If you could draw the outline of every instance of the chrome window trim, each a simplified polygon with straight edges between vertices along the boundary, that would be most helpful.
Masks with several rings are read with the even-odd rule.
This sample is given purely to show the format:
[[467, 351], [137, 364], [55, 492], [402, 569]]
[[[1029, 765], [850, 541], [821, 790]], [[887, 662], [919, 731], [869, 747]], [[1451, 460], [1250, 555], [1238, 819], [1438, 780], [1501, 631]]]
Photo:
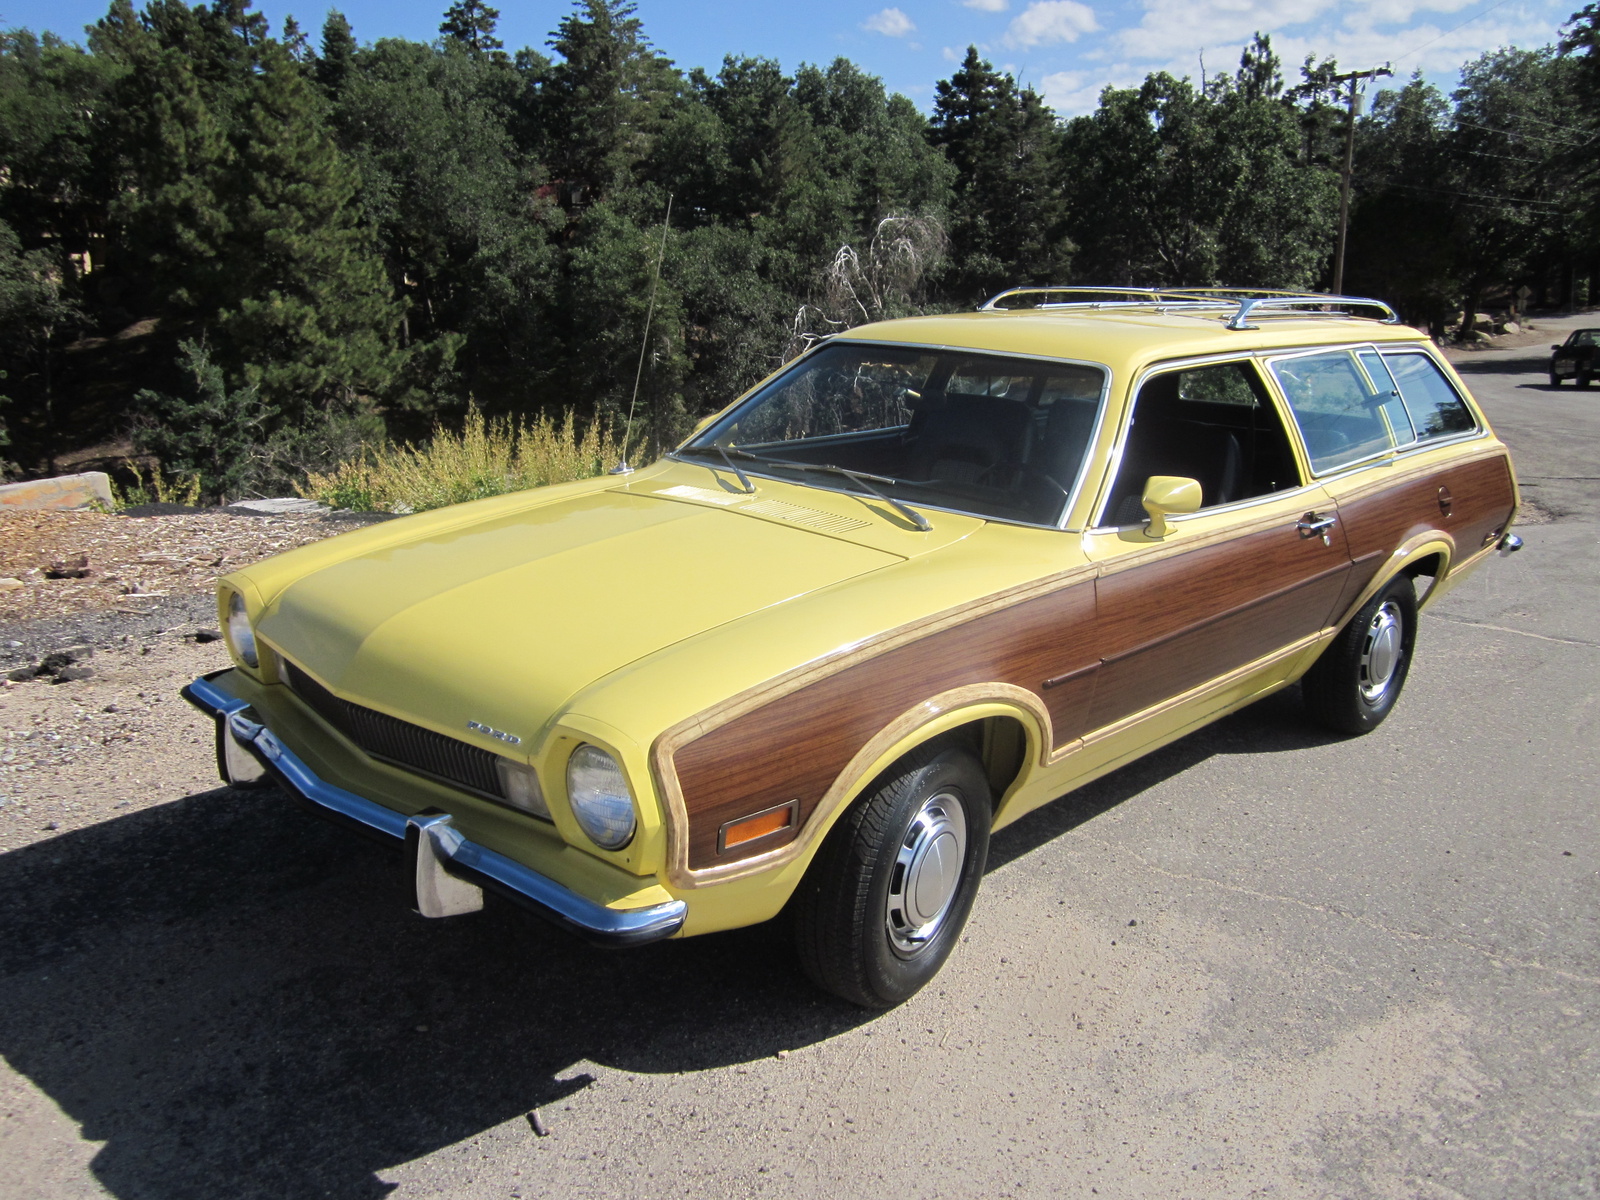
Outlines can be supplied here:
[[[824, 348], [844, 344], [905, 350], [959, 353], [1092, 368], [1102, 372], [1102, 383], [1097, 402], [1097, 414], [1077, 476], [1065, 498], [1058, 521], [1050, 524], [1013, 520], [923, 501], [905, 501], [917, 508], [966, 516], [986, 522], [995, 522], [1015, 527], [1068, 532], [1083, 532], [1067, 525], [1079, 499], [1107, 413], [1113, 373], [1107, 364], [1084, 359], [1009, 351], [1001, 351], [951, 344], [851, 338], [847, 332], [831, 336], [825, 343], [817, 344], [781, 367], [742, 395], [719, 414], [719, 418], [732, 415], [746, 400]], [[667, 452], [666, 456], [676, 462], [699, 466], [704, 464], [679, 457], [677, 452], [710, 429], [709, 424]], [[867, 494], [838, 487], [828, 487], [808, 481], [797, 485], [859, 498]], [[796, 480], [767, 474], [746, 465], [745, 474], [794, 485]]]
[[1422, 341], [1379, 342], [1358, 342], [1331, 344], [1287, 352], [1275, 351], [1261, 352], [1257, 355], [1264, 363], [1273, 386], [1277, 388], [1291, 417], [1291, 433], [1298, 440], [1314, 482], [1326, 482], [1362, 470], [1395, 462], [1434, 448], [1488, 436], [1486, 428], [1475, 405], [1456, 388], [1447, 371], [1440, 372], [1466, 406], [1475, 423], [1474, 430], [1437, 439], [1417, 439], [1320, 472], [1311, 466], [1311, 457], [1290, 403], [1271, 367], [1277, 361], [1310, 356], [1321, 353], [1346, 352], [1353, 354], [1362, 349], [1372, 349], [1382, 357], [1385, 353], [1420, 353], [1438, 366], [1441, 361], [1430, 351], [1431, 343]]

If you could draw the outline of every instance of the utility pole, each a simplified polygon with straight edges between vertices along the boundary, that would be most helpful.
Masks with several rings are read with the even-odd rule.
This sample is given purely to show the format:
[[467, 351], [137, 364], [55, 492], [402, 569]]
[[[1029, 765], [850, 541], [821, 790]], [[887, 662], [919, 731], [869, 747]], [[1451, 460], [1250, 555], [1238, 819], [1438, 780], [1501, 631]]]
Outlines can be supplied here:
[[1336, 255], [1331, 293], [1335, 295], [1342, 294], [1351, 180], [1353, 168], [1354, 135], [1358, 104], [1358, 83], [1363, 80], [1374, 80], [1379, 77], [1392, 77], [1393, 71], [1388, 63], [1383, 66], [1364, 71], [1357, 71], [1334, 76], [1332, 82], [1349, 84], [1348, 119], [1345, 153], [1342, 172]]

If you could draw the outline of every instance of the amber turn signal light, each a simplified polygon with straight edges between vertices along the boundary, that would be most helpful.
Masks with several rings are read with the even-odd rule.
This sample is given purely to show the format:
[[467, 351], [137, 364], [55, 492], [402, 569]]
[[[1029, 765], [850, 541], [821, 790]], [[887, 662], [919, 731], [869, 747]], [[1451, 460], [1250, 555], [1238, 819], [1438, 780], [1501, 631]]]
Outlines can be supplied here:
[[745, 844], [774, 835], [792, 827], [796, 823], [799, 801], [797, 799], [724, 824], [719, 831], [718, 852], [725, 852]]

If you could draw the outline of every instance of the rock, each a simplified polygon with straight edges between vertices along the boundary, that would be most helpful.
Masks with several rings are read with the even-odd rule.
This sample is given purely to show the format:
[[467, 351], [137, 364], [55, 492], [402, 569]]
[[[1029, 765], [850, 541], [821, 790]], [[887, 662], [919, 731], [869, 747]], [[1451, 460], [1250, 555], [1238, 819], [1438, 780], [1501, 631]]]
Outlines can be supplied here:
[[12, 670], [6, 678], [13, 682], [27, 682], [37, 677], [40, 672], [38, 666], [29, 666]]
[[52, 562], [44, 573], [45, 577], [52, 579], [74, 579], [87, 577], [91, 573], [88, 554], [81, 554], [76, 556]]
[[312, 500], [296, 497], [284, 497], [242, 501], [226, 506], [223, 511], [232, 515], [251, 516], [301, 515], [317, 515], [329, 513], [329, 507]]
[[195, 631], [189, 635], [187, 640], [200, 644], [208, 644], [222, 639], [221, 631], [214, 629], [204, 628]]
[[1468, 340], [1474, 343], [1487, 344], [1492, 342], [1492, 337], [1480, 329], [1475, 329], [1470, 336]]
[[26, 585], [21, 580], [11, 577], [0, 578], [0, 593], [11, 592], [24, 589]]
[[93, 677], [95, 673], [92, 668], [77, 666], [72, 666], [59, 669], [54, 673], [53, 682], [58, 684], [68, 682], [82, 681]]
[[1516, 321], [1507, 320], [1503, 326], [1503, 332], [1509, 334], [1516, 334], [1522, 332], [1522, 328]]
[[10, 484], [0, 485], [0, 509], [62, 510], [87, 508], [97, 503], [109, 510], [112, 504], [109, 474], [104, 472], [92, 471], [83, 473]]

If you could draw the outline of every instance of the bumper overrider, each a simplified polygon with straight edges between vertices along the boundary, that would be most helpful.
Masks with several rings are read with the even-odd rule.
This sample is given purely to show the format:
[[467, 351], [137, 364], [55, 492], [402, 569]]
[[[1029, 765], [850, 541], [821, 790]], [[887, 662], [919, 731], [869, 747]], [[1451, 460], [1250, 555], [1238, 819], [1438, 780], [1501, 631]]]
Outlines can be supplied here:
[[270, 777], [320, 815], [405, 844], [414, 892], [413, 908], [425, 917], [444, 917], [476, 911], [483, 906], [483, 890], [490, 890], [592, 943], [609, 947], [637, 946], [670, 937], [683, 926], [688, 906], [680, 899], [636, 909], [610, 909], [507, 857], [463, 837], [446, 812], [424, 812], [408, 817], [320, 778], [262, 722], [249, 702], [231, 694], [215, 681], [231, 672], [224, 670], [194, 680], [181, 690], [184, 698], [216, 721], [219, 762], [229, 783], [245, 783]]

